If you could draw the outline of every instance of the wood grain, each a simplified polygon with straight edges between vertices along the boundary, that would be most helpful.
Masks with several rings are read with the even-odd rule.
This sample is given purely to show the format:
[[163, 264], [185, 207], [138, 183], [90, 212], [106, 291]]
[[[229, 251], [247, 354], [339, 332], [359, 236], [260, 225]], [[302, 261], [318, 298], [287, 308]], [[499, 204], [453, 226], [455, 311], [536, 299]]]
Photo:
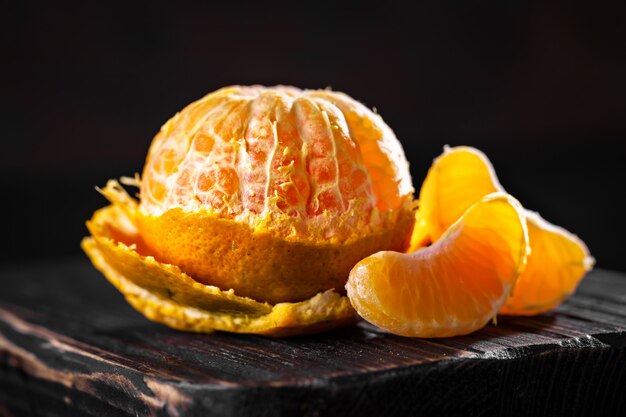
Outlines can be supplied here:
[[247, 416], [305, 416], [495, 415], [626, 415], [626, 275], [597, 269], [584, 280], [577, 294], [554, 312], [530, 318], [499, 317], [497, 326], [491, 325], [469, 336], [443, 339], [409, 339], [386, 334], [365, 323], [320, 335], [282, 339], [220, 333], [206, 335], [182, 333], [148, 321], [129, 307], [116, 291], [85, 260], [0, 270], [0, 416], [25, 415], [59, 416], [72, 415], [121, 416], [149, 415], [158, 416], [234, 415]]

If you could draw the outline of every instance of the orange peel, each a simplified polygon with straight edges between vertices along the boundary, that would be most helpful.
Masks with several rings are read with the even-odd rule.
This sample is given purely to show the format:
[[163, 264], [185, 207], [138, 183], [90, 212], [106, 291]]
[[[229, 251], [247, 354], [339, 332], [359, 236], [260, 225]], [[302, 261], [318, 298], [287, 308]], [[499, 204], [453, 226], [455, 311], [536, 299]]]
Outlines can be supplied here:
[[102, 191], [111, 201], [111, 205], [97, 211], [87, 224], [92, 236], [84, 238], [81, 245], [93, 263], [124, 296], [133, 307], [150, 319], [180, 330], [200, 332], [210, 332], [214, 330], [284, 336], [322, 331], [355, 322], [355, 314], [347, 298], [331, 290], [320, 293], [305, 301], [294, 303], [279, 303], [272, 305], [236, 295], [233, 290], [224, 291], [217, 287], [199, 283], [183, 272], [176, 266], [160, 262], [152, 256], [142, 240], [133, 217], [137, 209], [137, 203], [114, 181], [110, 181]]
[[[380, 230], [350, 239], [341, 243], [336, 242], [289, 240], [281, 238], [264, 229], [254, 230], [248, 225], [225, 219], [216, 218], [206, 213], [187, 214], [180, 209], [172, 209], [159, 216], [147, 216], [139, 212], [137, 218], [142, 237], [158, 244], [150, 245], [161, 257], [176, 265], [199, 281], [219, 284], [220, 288], [235, 288], [240, 295], [268, 302], [291, 301], [303, 300], [328, 289], [342, 289], [350, 270], [358, 261], [382, 248], [402, 250], [406, 247], [407, 233], [412, 228], [413, 214], [407, 210]], [[211, 278], [201, 281], [198, 276]]]

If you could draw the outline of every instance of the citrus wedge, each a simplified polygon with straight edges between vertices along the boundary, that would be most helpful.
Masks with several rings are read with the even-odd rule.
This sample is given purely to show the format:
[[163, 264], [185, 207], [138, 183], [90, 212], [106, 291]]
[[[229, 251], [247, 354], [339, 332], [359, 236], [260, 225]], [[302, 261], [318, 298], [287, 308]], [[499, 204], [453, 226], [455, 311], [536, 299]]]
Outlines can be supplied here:
[[467, 209], [486, 195], [495, 192], [505, 190], [500, 185], [490, 163], [483, 153], [470, 147], [457, 147], [453, 148], [445, 147], [444, 153], [435, 160], [429, 170], [420, 190], [419, 199], [419, 211], [425, 231], [432, 242], [436, 241]]
[[527, 267], [520, 277], [514, 289], [512, 296], [508, 298], [500, 313], [515, 315], [532, 315], [542, 313], [559, 305], [574, 292], [581, 279], [593, 266], [594, 261], [583, 241], [563, 228], [553, 225], [545, 220], [537, 213], [526, 211], [527, 224], [531, 246], [531, 253], [529, 257]]
[[406, 252], [412, 252], [422, 247], [429, 245], [431, 242], [429, 231], [429, 226], [422, 215], [422, 213], [418, 210], [415, 214], [415, 221], [410, 240], [409, 248]]
[[[527, 267], [520, 277], [510, 297], [501, 310], [502, 314], [524, 315], [540, 313], [551, 309], [558, 305], [574, 292], [581, 279], [592, 267], [594, 262], [584, 242], [569, 232], [548, 222], [535, 213], [526, 211], [531, 249]], [[419, 200], [419, 214], [423, 220], [421, 235], [426, 235], [431, 241], [437, 241], [445, 230], [457, 220], [467, 208], [488, 194], [497, 191], [504, 191], [488, 158], [479, 150], [469, 147], [446, 147], [443, 154], [436, 159], [429, 171], [420, 191]]]
[[360, 261], [352, 270], [346, 287], [349, 299], [359, 314], [370, 323], [399, 335], [415, 337], [444, 337], [467, 334], [479, 329], [495, 316], [509, 295], [519, 275], [525, 266], [528, 249], [528, 236], [522, 208], [516, 200], [504, 193], [493, 193], [473, 205], [457, 219], [435, 243], [407, 254], [390, 251], [379, 252]]

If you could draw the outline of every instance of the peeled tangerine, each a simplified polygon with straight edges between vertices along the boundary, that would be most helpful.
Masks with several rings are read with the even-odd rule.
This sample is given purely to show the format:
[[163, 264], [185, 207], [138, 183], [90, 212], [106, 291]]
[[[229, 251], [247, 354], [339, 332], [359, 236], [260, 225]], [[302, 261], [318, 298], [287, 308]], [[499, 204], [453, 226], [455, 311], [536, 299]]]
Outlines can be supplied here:
[[354, 321], [355, 315], [348, 299], [341, 295], [350, 270], [359, 260], [380, 250], [406, 251], [414, 222], [413, 188], [407, 162], [400, 143], [379, 116], [344, 94], [325, 90], [301, 90], [290, 87], [233, 86], [216, 91], [187, 106], [164, 125], [151, 144], [141, 179], [130, 181], [140, 186], [140, 202], [133, 199], [113, 180], [102, 191], [112, 204], [96, 212], [87, 224], [92, 236], [84, 239], [82, 245], [96, 267], [116, 286], [133, 306], [149, 318], [183, 330], [204, 331], [219, 330], [282, 335], [318, 331]]
[[[501, 314], [524, 315], [538, 314], [554, 308], [572, 294], [583, 277], [593, 267], [594, 261], [583, 241], [564, 229], [550, 224], [536, 213], [525, 210], [531, 250], [525, 270], [520, 276], [512, 294], [500, 309]], [[415, 228], [412, 240], [414, 249], [425, 242], [437, 242], [451, 225], [459, 219], [467, 209], [487, 194], [498, 191], [504, 191], [497, 178], [491, 163], [483, 153], [471, 147], [456, 147], [445, 149], [443, 154], [436, 159], [429, 171], [420, 191], [417, 222], [421, 227]]]

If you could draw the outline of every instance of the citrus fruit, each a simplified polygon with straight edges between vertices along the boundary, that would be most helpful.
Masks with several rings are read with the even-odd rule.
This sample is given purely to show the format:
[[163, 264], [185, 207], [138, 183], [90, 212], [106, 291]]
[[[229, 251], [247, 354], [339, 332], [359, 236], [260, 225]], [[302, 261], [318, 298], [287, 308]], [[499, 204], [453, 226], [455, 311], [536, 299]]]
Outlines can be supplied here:
[[345, 95], [329, 91], [304, 91], [289, 87], [232, 87], [217, 91], [191, 104], [165, 124], [151, 145], [143, 173], [137, 223], [143, 239], [160, 260], [176, 265], [200, 282], [234, 290], [237, 294], [268, 302], [300, 301], [331, 288], [341, 291], [353, 265], [365, 256], [382, 249], [406, 250], [412, 226], [412, 185], [407, 163], [401, 145], [379, 116]]
[[[82, 245], [94, 263], [124, 293], [134, 306], [151, 318], [181, 328], [191, 316], [172, 313], [192, 306], [187, 298], [178, 298], [173, 308], [156, 308], [167, 293], [157, 292], [157, 287], [169, 285], [164, 276], [216, 289], [215, 298], [230, 290], [235, 297], [280, 308], [292, 322], [290, 333], [315, 329], [314, 323], [342, 321], [353, 312], [346, 297], [340, 297], [351, 269], [359, 260], [380, 250], [407, 250], [414, 221], [413, 189], [408, 164], [399, 141], [380, 117], [347, 95], [327, 90], [301, 90], [291, 87], [233, 86], [216, 91], [191, 104], [165, 123], [151, 144], [141, 178], [134, 181], [140, 188], [140, 202], [135, 201], [113, 182], [103, 191], [113, 206], [96, 213], [88, 225], [92, 234]], [[205, 319], [199, 328], [268, 333], [267, 327], [234, 326], [232, 321], [220, 327]], [[149, 299], [129, 295], [132, 283], [160, 300], [150, 305], [136, 301]], [[308, 311], [307, 322], [294, 318], [295, 311]], [[137, 278], [140, 268], [155, 284]], [[211, 304], [204, 311], [208, 314], [216, 313]], [[334, 289], [334, 296], [323, 295]]]
[[[526, 269], [519, 278], [512, 295], [501, 309], [501, 313], [523, 315], [540, 313], [552, 309], [573, 293], [586, 272], [592, 268], [594, 261], [584, 243], [574, 235], [562, 228], [552, 225], [535, 213], [526, 210], [531, 251]], [[445, 230], [459, 218], [465, 210], [488, 193], [505, 190], [500, 184], [491, 163], [483, 153], [471, 147], [446, 147], [443, 154], [435, 160], [426, 177], [420, 191], [418, 216], [423, 222], [421, 234], [427, 236], [425, 240], [437, 241]]]
[[390, 251], [381, 251], [360, 261], [352, 270], [346, 287], [349, 299], [359, 314], [369, 322], [398, 335], [417, 337], [444, 337], [467, 334], [479, 329], [495, 316], [509, 295], [519, 275], [525, 266], [528, 249], [528, 236], [522, 208], [516, 200], [504, 193], [494, 193], [485, 197], [470, 207], [431, 245], [407, 254]]

